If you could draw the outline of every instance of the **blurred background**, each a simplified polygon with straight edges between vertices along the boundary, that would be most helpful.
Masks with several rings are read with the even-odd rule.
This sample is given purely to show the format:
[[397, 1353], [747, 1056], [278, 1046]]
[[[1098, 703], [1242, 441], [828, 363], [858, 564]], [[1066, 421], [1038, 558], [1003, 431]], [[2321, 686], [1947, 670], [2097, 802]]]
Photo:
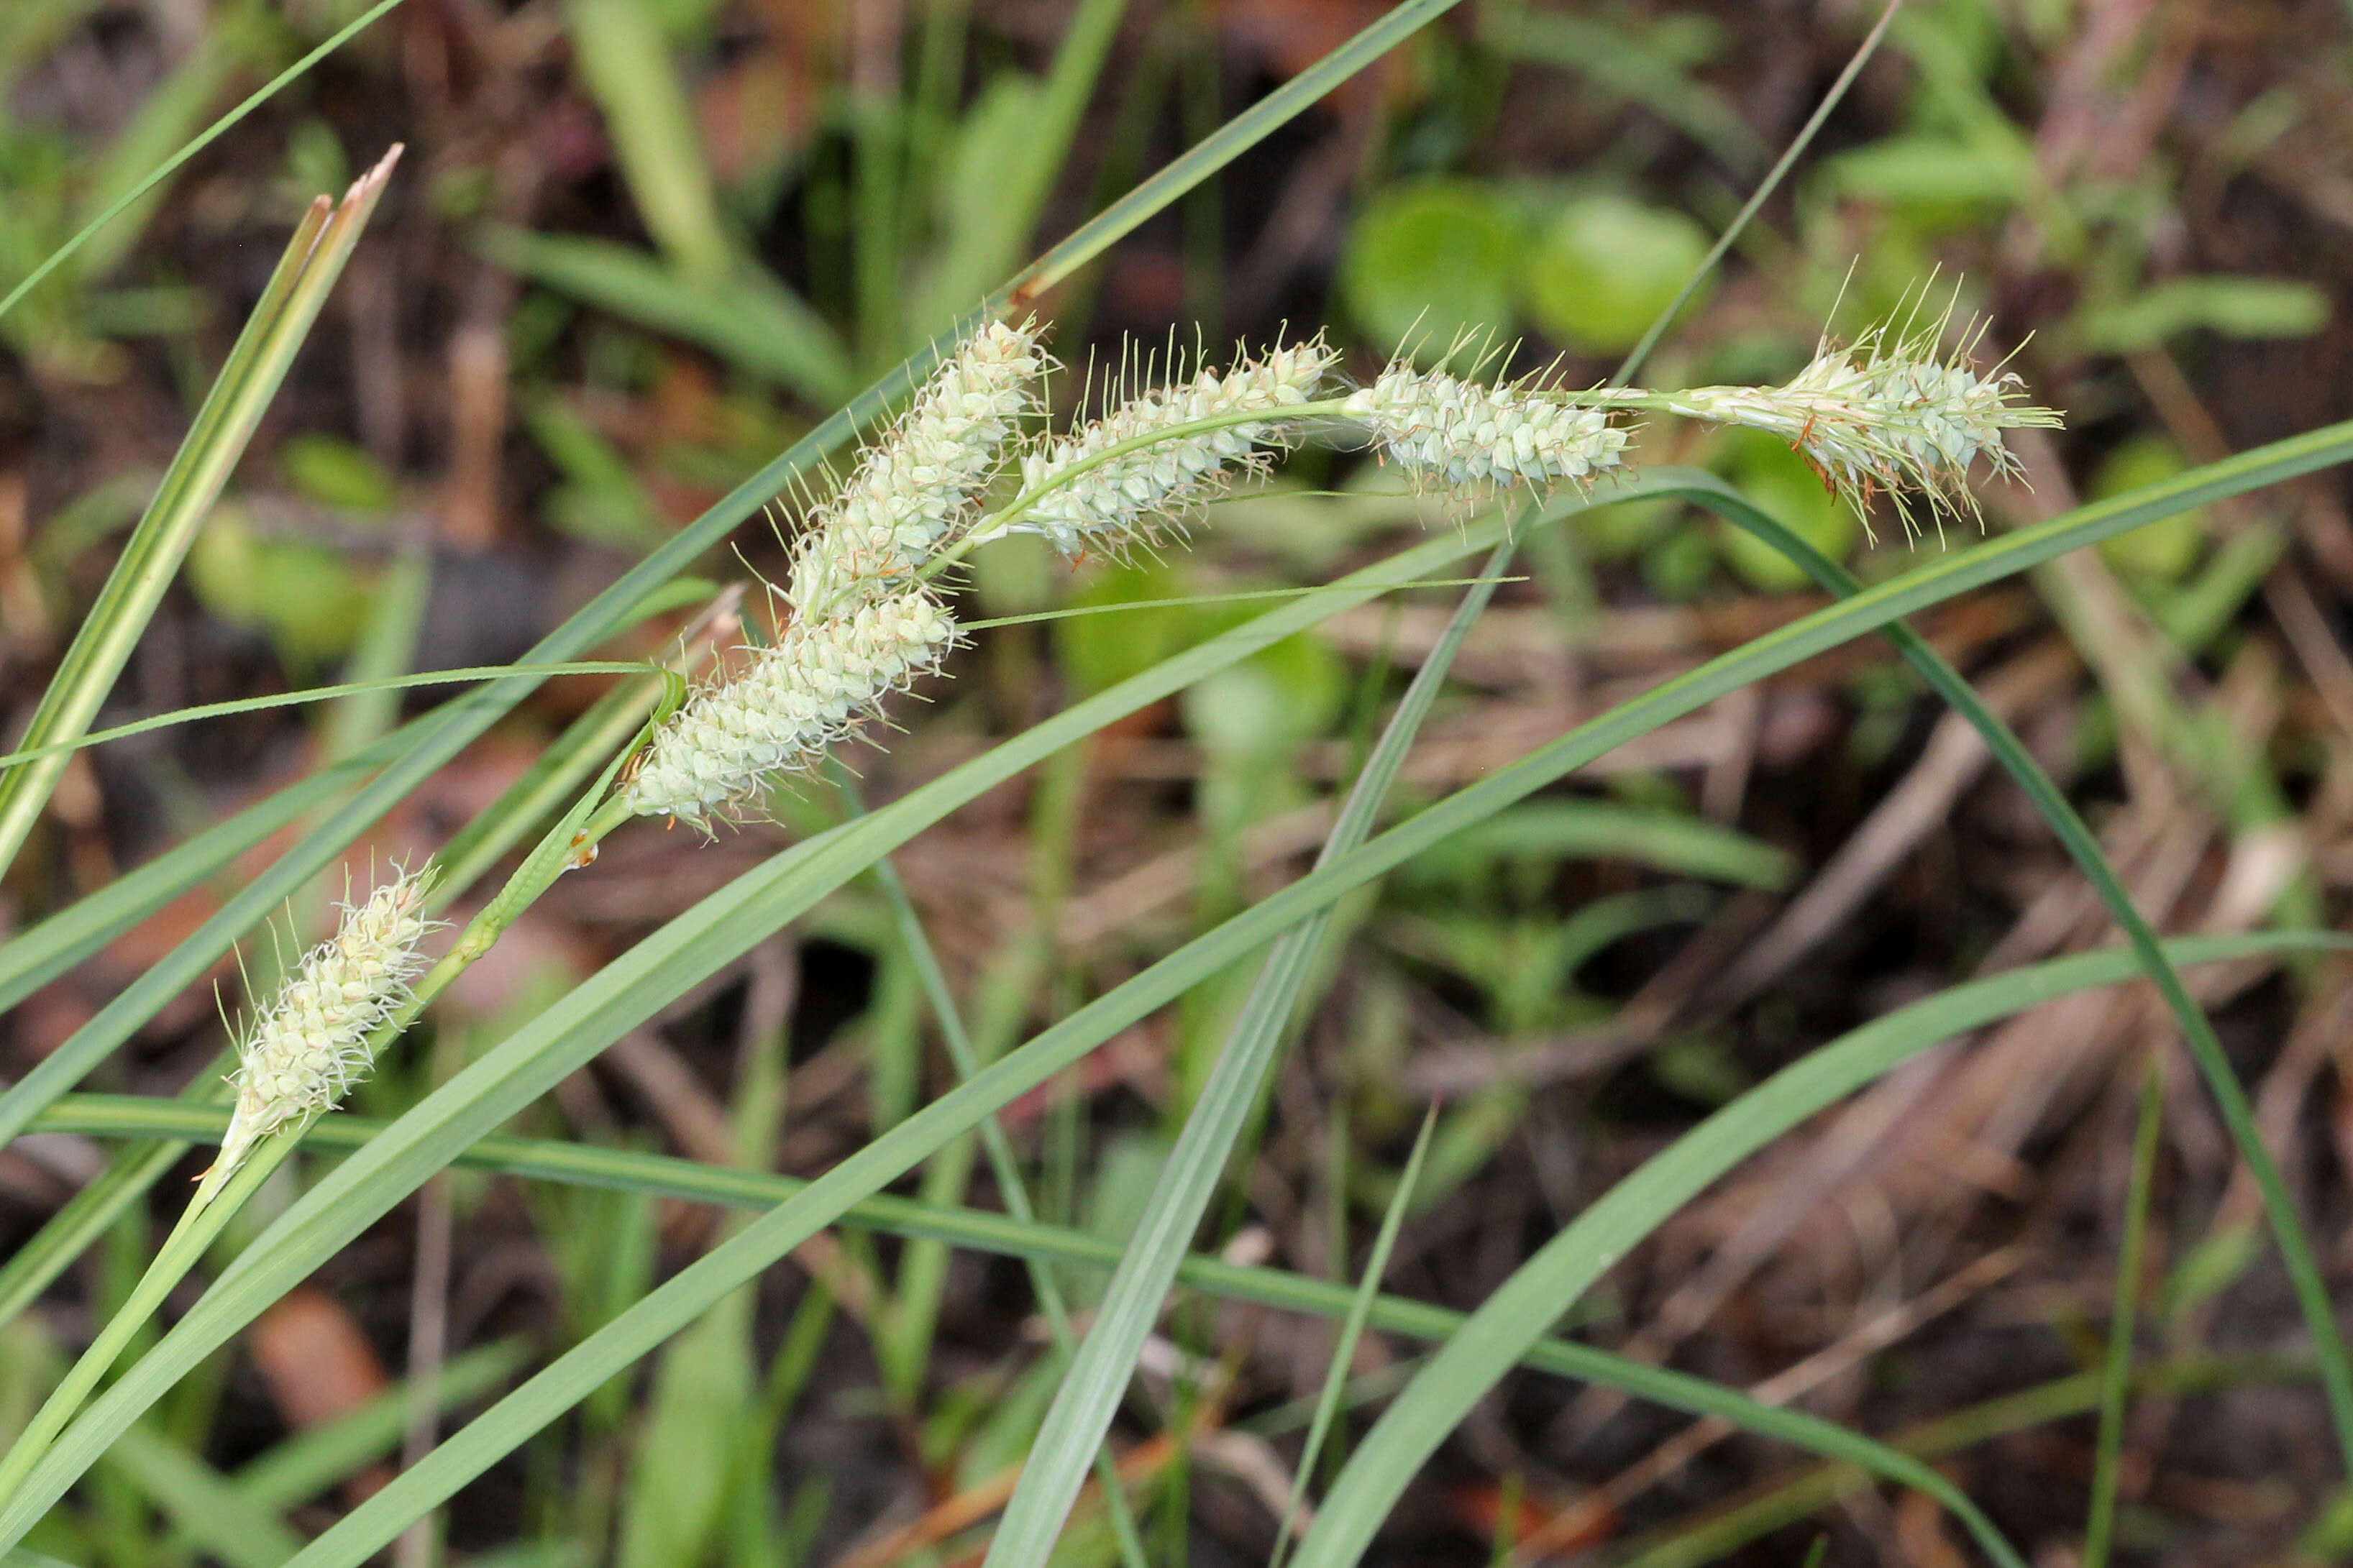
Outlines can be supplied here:
[[[310, 198], [407, 149], [370, 231], [102, 721], [349, 677], [510, 660], [636, 559], [958, 317], [1045, 245], [1379, 14], [1364, 0], [408, 0], [182, 168], [0, 321], [0, 699], [21, 727]], [[1471, 1307], [1609, 1183], [1713, 1108], [1826, 1038], [1952, 981], [2110, 940], [2095, 901], [2023, 798], [1911, 675], [1873, 642], [1823, 656], [1612, 755], [1345, 905], [1328, 995], [1289, 1058], [1231, 1202], [1199, 1241], [1237, 1256], [1351, 1279], [1424, 1108], [1442, 1099], [1431, 1160], [1389, 1277], [1393, 1290]], [[1596, 1342], [1905, 1437], [1954, 1473], [2042, 1566], [2071, 1563], [2093, 1459], [2086, 1378], [2108, 1303], [2142, 1063], [2167, 1070], [2145, 1352], [2160, 1394], [2137, 1405], [2127, 1445], [2122, 1561], [2325, 1561], [2353, 1537], [2253, 1194], [2159, 1008], [2140, 992], [2098, 994], [1930, 1054], [1745, 1168], [1641, 1250], [1574, 1324]], [[1988, 493], [1998, 531], [2353, 414], [2353, 29], [2335, 0], [1912, 0], [1824, 134], [1651, 359], [1645, 384], [1762, 381], [1915, 306], [1989, 321], [1981, 353], [2064, 412], [2015, 447], [2032, 484]], [[1326, 328], [1367, 378], [1402, 342], [1489, 329], [1573, 384], [1599, 381], [1667, 303], [1877, 18], [1862, 0], [1583, 0], [1462, 5], [1051, 293], [1052, 347], [1067, 363]], [[453, 1561], [624, 1563], [965, 1562], [957, 1506], [1021, 1453], [1050, 1394], [1017, 1267], [844, 1232], [462, 1494], [448, 1521]], [[2353, 550], [2338, 476], [2315, 477], [2125, 536], [1927, 615], [1922, 626], [2058, 775], [2160, 928], [2340, 924], [2353, 887]], [[1302, 867], [1386, 703], [1432, 645], [1452, 601], [1402, 595], [1289, 641], [960, 812], [899, 858], [986, 1048], [999, 1049], [1279, 884]], [[234, 1475], [406, 1376], [436, 1315], [455, 1406], [563, 1348], [714, 1234], [707, 1210], [453, 1174], [275, 1310], [98, 1475], [52, 1548], [90, 1565], [237, 1562], [173, 1486]], [[1529, 1375], [1475, 1416], [1393, 1521], [1394, 1562], [1483, 1562], [1502, 1532], [1527, 1556], [1831, 1563], [1964, 1561], [1926, 1500]], [[535, 1109], [524, 1130], [816, 1173], [947, 1081], [878, 895], [849, 889]], [[1407, 767], [1407, 805], [1475, 777], [1819, 601], [1778, 559], [1672, 502], [1610, 507], [1532, 540]], [[157, 161], [355, 15], [351, 0], [11, 0], [0, 6], [0, 287], [14, 282]], [[1262, 1561], [1328, 1331], [1319, 1322], [1191, 1302], [1121, 1429], [1169, 1561]], [[1159, 562], [1066, 565], [1010, 540], [979, 558], [968, 615], [1321, 583], [1443, 525], [1388, 475], [1349, 451], [1303, 451]], [[403, 709], [388, 699], [211, 722], [85, 753], [6, 889], [25, 924], [370, 734]], [[440, 1013], [430, 1049], [392, 1065], [358, 1109], [393, 1114], [581, 974], [780, 845], [836, 819], [826, 790], [784, 792], [773, 824], [707, 843], [649, 824], [566, 879]], [[1008, 1116], [1050, 1217], [1117, 1237], [1147, 1194], [1250, 974], [1246, 966]], [[1252, 606], [1182, 606], [986, 632], [855, 761], [871, 801], [1231, 624]], [[2337, 963], [2200, 972], [2337, 1281], [2348, 1257], [2353, 971]], [[1652, 422], [1637, 455], [1708, 467], [1868, 578], [1943, 547], [1862, 522], [1772, 440]], [[377, 836], [379, 852], [430, 847], [494, 797], [596, 695], [590, 679], [555, 681], [411, 799]], [[29, 1000], [6, 1024], [0, 1072], [20, 1074], [215, 906], [195, 895]], [[0, 1415], [17, 1421], [145, 1243], [103, 1248], [0, 1339]], [[98, 1165], [72, 1141], [0, 1152], [0, 1237], [25, 1237]], [[220, 1044], [209, 986], [192, 991], [103, 1086], [174, 1092]], [[941, 1160], [923, 1195], [995, 1207], [985, 1172]], [[764, 1051], [790, 1065], [783, 1110], [737, 1092]], [[372, 1484], [353, 1470], [284, 1501], [299, 1521]], [[1412, 1347], [1368, 1347], [1365, 1399], [1393, 1386]], [[1110, 1560], [1085, 1510], [1071, 1559]], [[752, 525], [737, 542], [757, 569], [781, 558]]]

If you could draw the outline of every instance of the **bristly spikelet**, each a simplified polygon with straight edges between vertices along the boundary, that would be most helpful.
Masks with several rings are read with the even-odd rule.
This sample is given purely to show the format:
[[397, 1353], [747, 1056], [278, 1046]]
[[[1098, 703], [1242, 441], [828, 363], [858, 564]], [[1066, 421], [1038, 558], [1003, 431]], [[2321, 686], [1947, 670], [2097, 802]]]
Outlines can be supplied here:
[[233, 1115], [224, 1134], [216, 1167], [224, 1175], [234, 1171], [260, 1140], [333, 1108], [371, 1067], [371, 1037], [407, 999], [423, 965], [417, 944], [431, 925], [421, 913], [434, 874], [428, 869], [402, 873], [358, 904], [346, 904], [337, 933], [310, 952], [270, 1005], [251, 1025], [232, 1080], [237, 1091]]
[[1888, 493], [1909, 532], [1914, 524], [1909, 497], [1925, 496], [1934, 514], [1976, 512], [1967, 477], [1981, 457], [1997, 475], [2015, 474], [2019, 465], [2001, 439], [2006, 428], [2060, 426], [2062, 418], [2054, 410], [2025, 403], [2022, 378], [1999, 369], [1980, 374], [1968, 362], [1985, 330], [1982, 324], [1964, 332], [1950, 356], [1937, 357], [1945, 321], [1901, 334], [1875, 328], [1846, 350], [1821, 345], [1813, 360], [1790, 382], [1776, 387], [1706, 387], [1673, 394], [1665, 405], [1678, 414], [1763, 430], [1781, 437], [1808, 458], [1829, 487], [1863, 510], [1873, 495]]
[[1004, 445], [1036, 403], [1035, 386], [1049, 366], [1035, 321], [1016, 327], [993, 322], [974, 334], [945, 362], [888, 436], [869, 447], [839, 495], [818, 515], [795, 551], [787, 598], [802, 615], [818, 615], [900, 591], [911, 571], [930, 558], [997, 468]]
[[[1022, 457], [1022, 493], [1048, 492], [990, 534], [1025, 532], [1044, 536], [1066, 557], [1097, 550], [1116, 555], [1132, 543], [1149, 541], [1162, 527], [1181, 527], [1187, 514], [1228, 486], [1239, 472], [1262, 471], [1268, 458], [1256, 448], [1283, 443], [1282, 412], [1311, 401], [1337, 356], [1319, 338], [1274, 348], [1258, 358], [1242, 360], [1221, 374], [1208, 370], [1128, 399], [1102, 417]], [[1271, 416], [1158, 442], [1104, 459], [1111, 448], [1197, 422], [1253, 412]]]
[[1630, 433], [1609, 424], [1609, 412], [1553, 402], [1529, 383], [1488, 387], [1439, 372], [1421, 372], [1399, 361], [1345, 400], [1344, 414], [1367, 426], [1377, 446], [1418, 480], [1472, 490], [1523, 485], [1540, 491], [1565, 480], [1587, 486], [1596, 475], [1620, 467]]
[[815, 621], [794, 621], [736, 677], [706, 686], [659, 730], [619, 796], [633, 815], [675, 816], [702, 828], [754, 794], [778, 772], [812, 763], [874, 712], [882, 698], [935, 667], [955, 638], [955, 626], [944, 607], [919, 589], [864, 604]]

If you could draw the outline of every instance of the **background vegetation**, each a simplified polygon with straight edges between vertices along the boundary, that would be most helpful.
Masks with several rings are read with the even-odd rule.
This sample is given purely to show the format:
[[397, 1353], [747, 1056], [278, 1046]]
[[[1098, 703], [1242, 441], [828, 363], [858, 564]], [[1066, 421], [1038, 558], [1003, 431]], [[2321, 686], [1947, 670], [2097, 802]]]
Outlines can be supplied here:
[[[289, 230], [396, 142], [405, 156], [100, 721], [367, 676], [501, 664], [521, 655], [1090, 216], [1377, 18], [1354, 1], [802, 4], [798, 0], [407, 0], [206, 145], [0, 316], [0, 657], [12, 739], [29, 719], [257, 302]], [[1453, 590], [1409, 590], [1317, 618], [981, 792], [706, 978], [668, 997], [181, 1378], [28, 1542], [88, 1567], [288, 1558], [507, 1388], [992, 1059], [1220, 927], [1304, 870], [1414, 671], [1445, 673], [1384, 820], [1775, 632], [1826, 602], [1805, 571], [1674, 489], [1531, 530], [1514, 569], [1457, 649]], [[1878, 641], [1799, 661], [1603, 755], [1349, 892], [1297, 952], [1314, 993], [1149, 1336], [1111, 1447], [1151, 1562], [1264, 1561], [1332, 1361], [1335, 1321], [1370, 1272], [1392, 1295], [1462, 1311], [1707, 1114], [1882, 1015], [1977, 978], [2113, 942], [2110, 910], [1969, 721]], [[1670, 1210], [1554, 1327], [1579, 1342], [1796, 1407], [1932, 1461], [2037, 1565], [2082, 1561], [2089, 1499], [2113, 1496], [2117, 1561], [2329, 1561], [2353, 1545], [2316, 1350], [2173, 1016], [2146, 985], [1950, 1015], [1976, 1031], [1861, 1086]], [[1683, 310], [1643, 378], [1663, 387], [1794, 373], [1828, 321], [1852, 334], [1924, 280], [1989, 319], [2063, 433], [2021, 432], [1994, 535], [2346, 416], [2347, 13], [2326, 1], [1913, 0], [1727, 263]], [[563, 1563], [976, 1562], [1060, 1374], [1018, 1255], [1056, 1249], [1082, 1328], [1240, 1017], [1256, 963], [1232, 953], [999, 1120], [1041, 1226], [970, 1137], [942, 1142], [892, 1199], [816, 1236], [459, 1492], [398, 1560]], [[1130, 341], [1213, 343], [1324, 326], [1367, 378], [1397, 344], [1492, 327], [1574, 383], [1635, 345], [1849, 60], [1877, 8], [1475, 0], [1382, 55], [1033, 301], [1074, 367]], [[2188, 972], [2341, 1295], [2353, 1111], [2338, 1057], [2353, 1036], [2353, 967], [2261, 933], [2337, 928], [2353, 885], [2353, 525], [2327, 471], [2160, 520], [1938, 605], [1915, 624], [2095, 830], [2121, 885], [2160, 931], [2247, 939]], [[206, 865], [169, 903], [101, 942], [0, 960], [1, 1071], [19, 1081], [150, 986], [120, 1049], [0, 1156], [0, 1426], [19, 1427], [150, 1258], [206, 1158], [125, 1136], [198, 1136], [164, 1100], [215, 1078], [236, 960], [162, 962], [325, 816], [437, 694], [371, 694], [164, 730], [78, 753], [7, 876], [16, 931], [210, 828]], [[823, 780], [712, 844], [649, 823], [557, 883], [224, 1238], [221, 1267], [336, 1162], [650, 933], [856, 809], [875, 806], [1231, 631], [1266, 606], [1180, 604], [998, 628]], [[1939, 1498], [1587, 1380], [1558, 1357], [1482, 1398], [1403, 1494], [1374, 1551], [1389, 1561], [1968, 1561]], [[11, 287], [226, 110], [363, 14], [346, 0], [20, 0], [0, 10], [0, 289]], [[1356, 454], [1309, 448], [1262, 491], [1212, 509], [1190, 548], [1072, 570], [1015, 540], [982, 552], [969, 617], [1331, 583], [1417, 542], [1448, 510]], [[479, 871], [554, 799], [510, 793], [619, 678], [547, 682], [370, 822], [355, 866], [441, 848], [477, 827]], [[1864, 582], [1881, 584], [1978, 541], [1875, 542], [1787, 447], [1653, 421], [1639, 456], [1704, 469]], [[1318, 1494], [1448, 1322], [1387, 1305], [1346, 1361], [1345, 1408], [1314, 1468]], [[603, 657], [659, 656], [721, 584], [744, 574], [725, 549]], [[1099, 1494], [1081, 1500], [1061, 1561], [1116, 1560]], [[284, 917], [307, 942], [343, 889], [305, 876]], [[145, 1158], [153, 1195], [108, 1210], [78, 1200]], [[1389, 581], [1467, 574], [1480, 556], [1435, 545]], [[2105, 1369], [2132, 1377], [2127, 1414], [2097, 1423]], [[777, 542], [754, 526], [733, 544], [773, 575]], [[279, 963], [246, 934], [244, 969], [261, 991]]]

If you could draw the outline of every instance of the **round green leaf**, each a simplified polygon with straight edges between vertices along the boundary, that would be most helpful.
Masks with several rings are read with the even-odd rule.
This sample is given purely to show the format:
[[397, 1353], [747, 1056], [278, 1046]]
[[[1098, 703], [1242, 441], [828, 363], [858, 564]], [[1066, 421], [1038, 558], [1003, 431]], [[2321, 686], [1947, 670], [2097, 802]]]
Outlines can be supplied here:
[[[1563, 207], [1529, 252], [1521, 271], [1521, 298], [1529, 315], [1547, 335], [1573, 348], [1593, 353], [1618, 353], [1633, 347], [1669, 304], [1709, 249], [1710, 237], [1697, 223], [1677, 211], [1647, 206], [1620, 195], [1603, 193], [1578, 197]], [[1686, 313], [1701, 305], [1708, 291], [1704, 286], [1685, 308]]]
[[[2200, 507], [2179, 512], [2144, 527], [2101, 542], [2098, 552], [2111, 567], [2126, 576], [2163, 583], [2177, 582], [2191, 571], [2201, 554], [2208, 524], [2207, 509]], [[2167, 438], [2151, 433], [2131, 437], [2111, 453], [2097, 471], [2088, 489], [2088, 500], [2101, 500], [2176, 478], [2189, 468], [2182, 453]]]
[[1465, 179], [1430, 178], [1393, 185], [1376, 195], [1358, 216], [1349, 235], [1338, 280], [1351, 314], [1376, 347], [1391, 351], [1410, 344], [1418, 357], [1441, 356], [1466, 332], [1507, 331], [1512, 318], [1512, 274], [1521, 246], [1520, 227], [1507, 205], [1485, 184]]
[[[1849, 505], [1830, 493], [1805, 458], [1776, 437], [1759, 431], [1734, 430], [1721, 437], [1722, 466], [1729, 479], [1763, 510], [1833, 561], [1843, 562], [1852, 551], [1860, 531], [1858, 516]], [[1805, 586], [1810, 581], [1801, 568], [1769, 545], [1739, 529], [1718, 527], [1718, 546], [1727, 564], [1750, 585], [1767, 592], [1789, 592]]]

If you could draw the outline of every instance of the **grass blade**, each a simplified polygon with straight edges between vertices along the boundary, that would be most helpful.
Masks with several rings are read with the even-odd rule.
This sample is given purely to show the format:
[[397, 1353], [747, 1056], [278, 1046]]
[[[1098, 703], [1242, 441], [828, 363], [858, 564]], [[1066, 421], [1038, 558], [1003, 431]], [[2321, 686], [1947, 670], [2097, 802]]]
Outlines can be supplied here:
[[1022, 254], [1065, 163], [1126, 7], [1124, 0], [1083, 0], [1067, 23], [1046, 81], [1039, 87], [1014, 167], [995, 169], [985, 201], [974, 204], [965, 222], [951, 230], [916, 299], [911, 327], [921, 332], [949, 321]]
[[[1894, 623], [1886, 633], [1904, 657], [1942, 699], [1968, 718], [2075, 862], [2137, 954], [2182, 1032], [2185, 1044], [2221, 1112], [2233, 1144], [2254, 1179], [2318, 1362], [2345, 1472], [2353, 1478], [2353, 1366], [2312, 1241], [2263, 1138], [2253, 1108], [2207, 1016], [2166, 959], [2160, 940], [2105, 858], [2091, 827], [2020, 741], [1978, 698], [1966, 680], [1909, 628]], [[1832, 593], [1853, 596], [1861, 588], [1857, 579], [1727, 489], [1718, 500], [1700, 501], [1737, 525], [1767, 540]], [[2182, 476], [2189, 481], [2230, 465], [2232, 459]]]
[[[368, 221], [399, 151], [397, 147], [331, 210], [323, 196], [307, 213], [153, 499], [69, 647], [24, 737], [26, 750], [75, 739], [86, 731], [144, 629], [217, 494], [234, 468]], [[64, 754], [54, 753], [0, 774], [0, 871], [13, 862], [67, 763]]]
[[[1284, 933], [1261, 969], [1167, 1160], [1083, 1343], [1056, 1394], [988, 1549], [987, 1564], [1037, 1568], [1050, 1556], [1165, 1300], [1278, 1052], [1329, 921], [1328, 905]], [[1325, 868], [1364, 843], [1461, 644], [1490, 600], [1512, 545], [1508, 539], [1497, 545], [1480, 583], [1464, 595], [1431, 658], [1423, 663], [1344, 802], [1316, 863]]]
[[1292, 1507], [1285, 1510], [1270, 1561], [1270, 1568], [1281, 1568], [1324, 1443], [1336, 1415], [1360, 1341], [1430, 1145], [1440, 1109], [1434, 1101], [1425, 1119], [1384, 1217], [1357, 1290], [1335, 1342], [1330, 1364], [1294, 1473]]
[[547, 666], [491, 666], [461, 668], [389, 676], [192, 706], [0, 756], [0, 768], [58, 756], [80, 749], [209, 719], [427, 687], [494, 680], [522, 673], [544, 678], [585, 674], [646, 674], [651, 667], [642, 661], [580, 661]]
[[109, 1467], [130, 1479], [136, 1489], [206, 1553], [234, 1568], [276, 1568], [301, 1549], [301, 1542], [271, 1510], [241, 1496], [227, 1478], [169, 1439], [142, 1426], [125, 1433], [106, 1457]]
[[2125, 1419], [2133, 1371], [2137, 1310], [2156, 1160], [2162, 1124], [2163, 1082], [2158, 1060], [2152, 1056], [2145, 1066], [2105, 1361], [2101, 1378], [2099, 1422], [2090, 1508], [2081, 1559], [2082, 1568], [2106, 1568], [2121, 1472]]
[[[1515, 1357], [1511, 1347], [1533, 1342], [1561, 1310], [1681, 1205], [1774, 1137], [1924, 1048], [1915, 1030], [1925, 1007], [1956, 1021], [1989, 1004], [2004, 1011], [2034, 1004], [2066, 967], [2093, 960], [2137, 962], [2137, 954], [2112, 951], [2014, 971], [1952, 988], [1924, 1003], [1875, 1021], [1810, 1054], [1712, 1115], [1588, 1207], [1498, 1289], [1415, 1376], [1357, 1448], [1302, 1546], [1298, 1568], [1339, 1568], [1358, 1561], [1399, 1489]], [[2007, 1563], [2017, 1561], [1981, 1533], [1980, 1544]], [[2346, 939], [2307, 932], [2304, 938], [2336, 945]], [[1942, 1031], [1947, 1038], [1972, 1024]]]
[[[956, 1073], [967, 1081], [980, 1070], [980, 1062], [933, 944], [893, 864], [886, 858], [876, 864], [873, 875], [883, 892], [904, 955], [913, 966]], [[1032, 1222], [1035, 1214], [1016, 1153], [999, 1119], [992, 1114], [979, 1124], [982, 1146], [1007, 1211], [1016, 1222]], [[1106, 1510], [1123, 1562], [1132, 1568], [1145, 1568], [1148, 1560], [1138, 1534], [1113, 1454], [1106, 1444], [1096, 1450], [1095, 1468]], [[1033, 1258], [1027, 1271], [1057, 1358], [1067, 1367], [1078, 1343], [1062, 1291], [1050, 1267]], [[837, 784], [853, 815], [865, 809], [846, 769], [836, 763]]]
[[107, 226], [223, 133], [397, 5], [402, 0], [377, 0], [376, 4], [340, 29], [176, 151], [144, 177], [117, 197], [0, 299], [0, 315], [5, 315], [47, 276]]

